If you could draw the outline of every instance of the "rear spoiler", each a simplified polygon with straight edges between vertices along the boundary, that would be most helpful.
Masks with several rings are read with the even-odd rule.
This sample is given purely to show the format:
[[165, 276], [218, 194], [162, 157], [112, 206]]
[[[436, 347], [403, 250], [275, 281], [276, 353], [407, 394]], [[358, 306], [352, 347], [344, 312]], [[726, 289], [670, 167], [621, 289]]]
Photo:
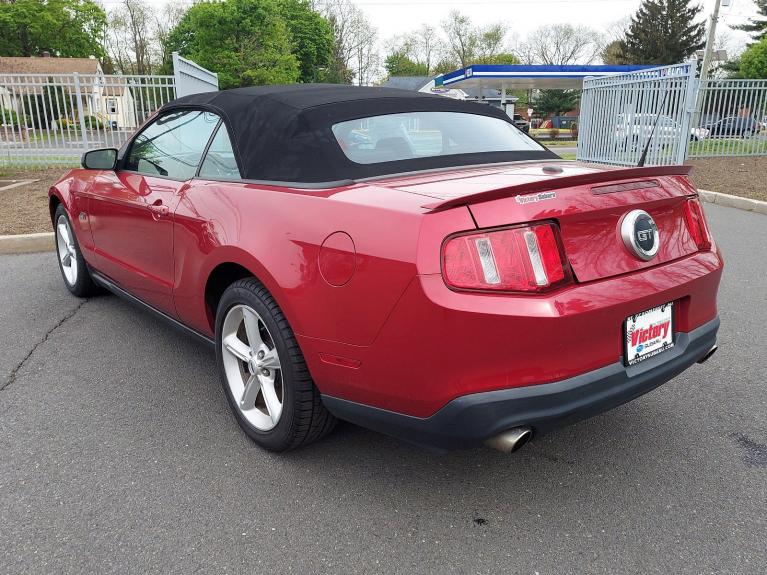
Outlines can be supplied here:
[[553, 177], [523, 184], [485, 191], [449, 199], [438, 200], [421, 206], [433, 212], [443, 211], [454, 207], [485, 202], [518, 195], [559, 189], [577, 186], [633, 179], [675, 175], [686, 176], [692, 171], [692, 166], [686, 165], [668, 166], [631, 167], [596, 171], [591, 173], [560, 177]]

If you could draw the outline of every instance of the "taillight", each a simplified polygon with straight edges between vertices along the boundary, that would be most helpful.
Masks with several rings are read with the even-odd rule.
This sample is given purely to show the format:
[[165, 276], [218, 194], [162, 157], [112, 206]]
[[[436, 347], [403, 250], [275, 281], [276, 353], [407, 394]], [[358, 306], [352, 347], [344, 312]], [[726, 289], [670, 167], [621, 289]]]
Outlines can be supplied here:
[[684, 214], [687, 227], [692, 238], [700, 250], [707, 250], [711, 248], [711, 237], [708, 230], [702, 207], [698, 199], [689, 199], [686, 204]]
[[442, 267], [444, 280], [449, 286], [457, 289], [534, 292], [544, 291], [569, 279], [557, 237], [557, 229], [551, 222], [458, 235], [448, 238], [442, 247]]

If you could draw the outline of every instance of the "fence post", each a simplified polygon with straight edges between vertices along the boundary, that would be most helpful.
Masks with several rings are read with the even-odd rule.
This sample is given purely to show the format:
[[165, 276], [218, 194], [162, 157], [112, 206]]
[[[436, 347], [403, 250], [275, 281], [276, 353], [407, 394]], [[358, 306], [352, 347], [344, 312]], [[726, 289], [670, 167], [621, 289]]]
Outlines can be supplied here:
[[697, 126], [698, 121], [693, 122], [693, 116], [697, 116], [698, 101], [702, 99], [700, 82], [697, 78], [697, 64], [694, 60], [688, 63], [688, 72], [686, 80], [685, 100], [680, 129], [681, 135], [683, 141], [678, 144], [675, 163], [681, 165], [686, 161], [691, 140], [691, 133], [694, 126]]
[[88, 148], [88, 140], [84, 118], [83, 108], [82, 95], [79, 73], [75, 72], [73, 75], [75, 90], [77, 108], [83, 146], [86, 151]]

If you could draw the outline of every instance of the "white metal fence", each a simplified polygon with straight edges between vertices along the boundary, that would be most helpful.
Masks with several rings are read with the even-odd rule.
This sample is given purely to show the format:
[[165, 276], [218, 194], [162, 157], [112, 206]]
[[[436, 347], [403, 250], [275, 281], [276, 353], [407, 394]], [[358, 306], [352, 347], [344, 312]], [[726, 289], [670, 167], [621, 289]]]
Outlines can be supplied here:
[[94, 74], [0, 74], [0, 167], [43, 167], [63, 165], [76, 165], [85, 150], [102, 147], [120, 147], [135, 130], [159, 107], [176, 98], [180, 90], [185, 94], [218, 89], [216, 75], [174, 54], [175, 75], [130, 76]]
[[690, 142], [687, 157], [736, 156], [767, 155], [767, 80], [722, 80], [716, 79], [701, 82], [698, 102], [693, 118], [694, 125], [698, 128], [702, 136], [699, 140]]
[[649, 141], [646, 163], [650, 165], [666, 165], [684, 162], [687, 141], [692, 134], [689, 111], [695, 102], [694, 69], [692, 63], [673, 66], [661, 67], [633, 73], [586, 79], [582, 95], [577, 158], [586, 161], [622, 165], [636, 165]]
[[646, 165], [682, 164], [688, 157], [767, 155], [767, 80], [708, 80], [701, 83], [696, 76], [696, 64], [691, 62], [620, 75], [585, 79], [582, 93], [577, 159], [585, 161], [621, 165], [636, 165], [647, 146]]

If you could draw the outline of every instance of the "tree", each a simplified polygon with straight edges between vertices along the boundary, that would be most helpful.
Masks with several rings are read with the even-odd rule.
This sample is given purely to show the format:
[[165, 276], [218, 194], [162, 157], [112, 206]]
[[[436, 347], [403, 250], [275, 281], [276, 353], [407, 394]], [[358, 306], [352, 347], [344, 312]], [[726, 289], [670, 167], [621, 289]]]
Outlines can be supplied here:
[[106, 29], [104, 45], [106, 53], [116, 71], [126, 74], [150, 75], [153, 71], [153, 65], [159, 52], [152, 33], [153, 23], [153, 9], [143, 0], [122, 0], [120, 4], [110, 12], [110, 22]]
[[611, 65], [620, 65], [627, 64], [626, 57], [623, 53], [623, 46], [621, 40], [613, 40], [602, 49], [601, 58], [604, 64]]
[[454, 10], [443, 23], [443, 30], [447, 40], [445, 48], [446, 59], [460, 65], [452, 67], [466, 67], [474, 63], [493, 63], [500, 54], [508, 53], [504, 49], [507, 31], [505, 26], [501, 24], [496, 24], [485, 27], [475, 27], [469, 17]]
[[376, 73], [379, 62], [378, 54], [375, 49], [377, 41], [377, 31], [367, 19], [362, 11], [349, 0], [326, 0], [323, 10], [324, 15], [330, 23], [334, 37], [331, 64], [326, 76], [326, 81], [342, 83], [351, 83], [356, 77], [357, 83], [362, 84]]
[[443, 22], [443, 26], [444, 32], [447, 38], [447, 51], [452, 59], [458, 62], [460, 66], [465, 68], [473, 61], [476, 56], [478, 40], [477, 34], [469, 17], [464, 15], [457, 11], [451, 11], [448, 19]]
[[621, 43], [621, 49], [627, 63], [636, 64], [651, 64], [664, 65], [682, 62], [704, 47], [705, 43], [705, 23], [696, 21], [701, 11], [701, 6], [691, 6], [688, 0], [644, 0], [633, 17], [625, 38]]
[[742, 55], [740, 59], [740, 76], [744, 78], [757, 79], [763, 79], [767, 78], [767, 37], [765, 37], [757, 43], [751, 45]]
[[586, 26], [575, 26], [568, 24], [554, 24], [541, 27], [534, 31], [519, 49], [524, 62], [550, 65], [589, 64], [597, 60], [602, 50], [604, 42], [602, 35], [598, 32]]
[[417, 63], [408, 57], [407, 53], [401, 50], [397, 50], [390, 53], [385, 59], [384, 66], [389, 76], [424, 76], [428, 75], [428, 69], [426, 65]]
[[580, 96], [580, 92], [575, 90], [540, 90], [534, 102], [533, 106], [538, 113], [545, 118], [551, 116], [558, 116], [576, 107], [579, 101]]
[[100, 6], [91, 0], [5, 0], [0, 3], [0, 56], [36, 56], [46, 51], [58, 56], [67, 57], [103, 57], [102, 41], [104, 28], [106, 24], [106, 14]]
[[291, 35], [294, 54], [298, 60], [300, 67], [300, 82], [315, 82], [321, 77], [331, 63], [333, 52], [333, 33], [330, 23], [320, 14], [314, 10], [308, 0], [280, 0], [279, 4], [281, 14], [285, 20]]
[[744, 24], [736, 26], [730, 26], [734, 29], [748, 32], [751, 36], [757, 43], [767, 37], [767, 0], [754, 0], [757, 7], [757, 15]]
[[291, 37], [287, 24], [280, 14], [276, 0], [224, 0], [220, 2], [200, 2], [190, 7], [177, 26], [169, 35], [167, 52], [177, 51], [202, 66], [218, 73], [220, 88], [266, 84], [291, 83], [299, 80], [301, 73], [298, 60], [292, 52]]

